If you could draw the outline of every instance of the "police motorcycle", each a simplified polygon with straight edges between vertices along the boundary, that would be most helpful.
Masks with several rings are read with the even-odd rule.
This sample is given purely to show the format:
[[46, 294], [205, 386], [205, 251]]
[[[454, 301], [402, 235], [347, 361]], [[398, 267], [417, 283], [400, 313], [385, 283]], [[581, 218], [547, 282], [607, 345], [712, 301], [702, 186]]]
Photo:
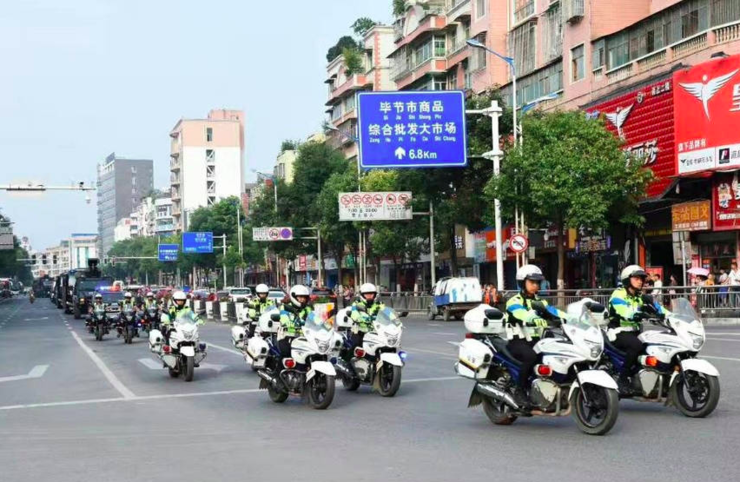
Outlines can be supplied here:
[[125, 304], [121, 313], [120, 314], [116, 328], [118, 333], [118, 337], [123, 337], [125, 344], [133, 344], [133, 338], [139, 336], [138, 330], [141, 325], [137, 314], [132, 306], [128, 304]]
[[[156, 355], [168, 369], [169, 375], [173, 378], [178, 378], [181, 374], [186, 382], [193, 381], [194, 371], [207, 356], [206, 343], [199, 340], [198, 326], [203, 323], [194, 312], [188, 310], [177, 315], [169, 329], [169, 344], [161, 331], [153, 329], [149, 334], [150, 351]], [[163, 325], [168, 325], [171, 317], [167, 314], [161, 314], [161, 321]]]
[[361, 346], [353, 346], [352, 341], [353, 335], [359, 334], [359, 326], [350, 316], [350, 307], [339, 311], [336, 318], [336, 331], [341, 337], [341, 347], [335, 357], [335, 367], [341, 378], [346, 390], [355, 391], [362, 385], [370, 385], [384, 397], [393, 397], [401, 387], [402, 369], [405, 363], [406, 353], [400, 350], [403, 326], [397, 313], [391, 308], [385, 307], [378, 312], [374, 319], [366, 312], [360, 311], [360, 316], [365, 317], [371, 324], [372, 330], [364, 335]]
[[151, 305], [145, 309], [141, 318], [141, 323], [142, 327], [147, 334], [154, 330], [160, 330], [160, 308], [156, 305]]
[[[593, 313], [603, 313], [604, 306], [589, 300], [582, 300], [568, 306], [566, 319], [556, 319], [542, 303], [534, 302], [533, 307], [539, 316], [556, 324], [560, 321], [560, 328], [547, 328], [534, 348], [540, 359], [532, 374], [520, 374], [520, 362], [507, 350], [506, 330], [512, 329], [501, 311], [484, 304], [466, 313], [464, 321], [467, 330], [466, 339], [459, 345], [459, 360], [455, 365], [457, 374], [476, 381], [469, 400], [469, 408], [482, 404], [487, 417], [496, 425], [510, 425], [521, 416], [566, 416], [572, 413], [579, 430], [590, 435], [604, 435], [613, 427], [618, 417], [619, 403], [616, 382], [602, 371], [594, 368], [601, 358], [604, 345], [603, 337]], [[520, 407], [515, 400], [514, 393], [519, 376], [528, 376], [531, 408]]]
[[[664, 315], [657, 312], [652, 296], [643, 295], [644, 304], [640, 309], [648, 321], [664, 329], [661, 330], [646, 330], [638, 337], [645, 347], [631, 375], [632, 395], [624, 397], [639, 401], [672, 404], [685, 416], [693, 418], [703, 418], [712, 413], [718, 404], [720, 396], [719, 372], [711, 363], [703, 359], [696, 358], [706, 339], [705, 330], [700, 317], [687, 298], [678, 298], [671, 301], [670, 314]], [[600, 367], [617, 381], [626, 355], [612, 344], [616, 335], [615, 330], [609, 330], [606, 335], [605, 350]]]
[[[277, 330], [275, 341], [270, 337], [266, 339], [269, 349], [263, 367], [256, 370], [261, 379], [259, 389], [266, 389], [271, 400], [276, 403], [284, 403], [290, 395], [305, 397], [313, 408], [321, 410], [328, 408], [334, 399], [336, 371], [329, 359], [332, 351], [334, 338], [333, 319], [330, 315], [330, 311], [315, 305], [313, 312], [309, 313], [302, 327], [302, 335], [292, 339], [290, 356], [281, 359], [276, 343], [286, 335], [280, 323], [280, 312], [276, 310], [265, 312], [260, 318], [260, 326], [266, 314], [270, 319], [265, 321], [265, 327], [270, 334]], [[249, 342], [259, 337], [254, 336]]]
[[[110, 307], [104, 306], [93, 305], [93, 312], [87, 316], [86, 321], [89, 332], [94, 334], [96, 341], [102, 341], [104, 335], [109, 333], [109, 324], [111, 312], [109, 311]], [[118, 316], [116, 312], [114, 316]]]

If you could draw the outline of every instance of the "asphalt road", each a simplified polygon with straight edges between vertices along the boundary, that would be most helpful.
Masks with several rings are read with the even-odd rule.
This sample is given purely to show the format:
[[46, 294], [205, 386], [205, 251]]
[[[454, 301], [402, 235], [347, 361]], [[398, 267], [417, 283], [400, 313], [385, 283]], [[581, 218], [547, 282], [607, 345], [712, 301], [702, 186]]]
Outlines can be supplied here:
[[294, 398], [281, 405], [272, 403], [266, 393], [257, 389], [259, 380], [230, 345], [229, 326], [211, 323], [201, 328], [201, 338], [210, 344], [207, 365], [197, 369], [193, 383], [170, 378], [165, 370], [157, 368], [144, 337], [127, 346], [113, 335], [98, 343], [85, 331], [83, 322], [61, 313], [44, 298], [31, 305], [25, 299], [0, 304], [0, 481], [31, 481], [53, 476], [54, 482], [227, 480], [320, 481], [359, 480], [451, 481], [455, 480], [564, 481], [622, 480], [738, 481], [736, 458], [740, 440], [740, 329], [732, 327], [709, 328], [708, 342], [702, 353], [721, 371], [722, 395], [718, 409], [706, 420], [685, 419], [673, 408], [635, 402], [622, 402], [619, 420], [607, 437], [591, 437], [580, 433], [571, 417], [521, 419], [509, 427], [492, 426], [480, 408], [466, 408], [472, 383], [454, 376], [455, 343], [463, 338], [463, 323], [428, 322], [419, 318], [405, 319], [404, 347], [409, 353], [401, 390], [395, 398], [385, 399], [365, 388], [350, 394], [339, 387], [334, 403], [327, 411], [315, 411]]

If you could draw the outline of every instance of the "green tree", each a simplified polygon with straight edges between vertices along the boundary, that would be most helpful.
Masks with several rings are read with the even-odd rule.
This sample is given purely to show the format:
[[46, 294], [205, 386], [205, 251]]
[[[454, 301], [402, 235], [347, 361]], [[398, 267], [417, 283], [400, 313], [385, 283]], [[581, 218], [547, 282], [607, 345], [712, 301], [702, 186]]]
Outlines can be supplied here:
[[290, 150], [296, 150], [301, 143], [299, 140], [295, 140], [285, 139], [281, 144], [280, 151], [281, 153]]
[[350, 26], [356, 35], [360, 38], [364, 37], [365, 34], [374, 27], [378, 23], [367, 17], [360, 17]]
[[558, 285], [562, 287], [565, 252], [563, 245], [563, 228], [606, 228], [612, 223], [640, 224], [642, 220], [638, 213], [638, 203], [645, 193], [653, 172], [642, 168], [642, 163], [629, 159], [621, 149], [621, 142], [605, 128], [603, 120], [588, 120], [582, 111], [572, 111], [529, 115], [523, 121], [524, 144], [517, 146], [509, 146], [501, 166], [501, 175], [490, 182], [487, 191], [489, 200], [499, 197], [504, 213], [510, 216], [516, 205], [532, 227], [543, 227], [549, 220], [561, 227], [558, 242]]
[[363, 62], [362, 53], [358, 49], [352, 48], [346, 48], [341, 52], [344, 58], [344, 62], [347, 75], [352, 75], [356, 74], [363, 73], [365, 70]]
[[393, 0], [393, 12], [394, 16], [399, 17], [404, 15], [406, 11], [406, 1], [404, 0]]
[[342, 36], [335, 45], [331, 47], [328, 51], [326, 56], [327, 62], [331, 62], [337, 57], [347, 48], [355, 49], [359, 49], [357, 42], [350, 36]]

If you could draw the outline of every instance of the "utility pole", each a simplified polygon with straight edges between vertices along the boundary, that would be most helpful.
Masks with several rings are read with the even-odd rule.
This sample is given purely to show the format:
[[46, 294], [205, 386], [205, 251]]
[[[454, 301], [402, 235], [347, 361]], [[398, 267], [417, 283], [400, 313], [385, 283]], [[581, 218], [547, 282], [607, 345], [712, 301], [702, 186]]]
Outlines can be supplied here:
[[225, 263], [226, 249], [226, 244], [227, 236], [228, 235], [224, 234], [223, 235], [217, 236], [213, 236], [214, 239], [222, 239], [222, 243], [223, 243], [221, 247], [223, 251], [223, 262], [222, 266], [223, 276], [223, 284], [225, 289], [227, 282], [226, 267]]

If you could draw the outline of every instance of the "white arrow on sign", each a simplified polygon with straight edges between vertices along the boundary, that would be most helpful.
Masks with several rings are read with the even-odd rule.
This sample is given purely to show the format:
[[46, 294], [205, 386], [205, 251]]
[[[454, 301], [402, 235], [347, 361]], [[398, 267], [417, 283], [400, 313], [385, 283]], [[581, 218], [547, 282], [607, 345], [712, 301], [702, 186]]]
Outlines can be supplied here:
[[50, 365], [38, 365], [33, 368], [27, 375], [22, 375], [6, 377], [0, 377], [0, 383], [4, 382], [25, 380], [28, 379], [41, 378], [45, 373]]
[[406, 152], [404, 148], [400, 147], [398, 147], [395, 152], [395, 156], [400, 160], [401, 160], [406, 156]]
[[[163, 364], [153, 359], [147, 358], [139, 359], [139, 362], [148, 368], [152, 370], [160, 370], [164, 368]], [[200, 369], [213, 370], [219, 372], [226, 368], [226, 365], [215, 364], [207, 363], [201, 363], [199, 367]]]

